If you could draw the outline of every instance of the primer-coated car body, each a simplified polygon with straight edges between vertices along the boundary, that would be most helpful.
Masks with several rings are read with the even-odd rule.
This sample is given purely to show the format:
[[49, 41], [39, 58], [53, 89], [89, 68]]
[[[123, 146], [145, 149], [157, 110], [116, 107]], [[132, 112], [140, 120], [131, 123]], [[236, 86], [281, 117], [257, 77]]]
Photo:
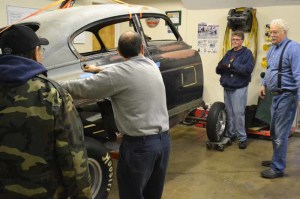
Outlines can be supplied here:
[[[107, 50], [103, 47], [101, 52], [84, 55], [79, 53], [72, 42], [75, 37], [83, 31], [93, 27], [100, 28], [107, 24], [114, 23], [118, 21], [126, 20], [130, 21], [135, 27], [139, 27], [140, 18], [153, 17], [164, 19], [176, 37], [176, 40], [170, 41], [159, 40], [153, 41], [147, 41], [142, 29], [138, 30], [145, 40], [144, 41], [147, 48], [146, 52], [146, 56], [150, 56], [160, 67], [166, 88], [169, 113], [170, 117], [174, 116], [192, 109], [199, 106], [201, 100], [203, 89], [203, 77], [201, 60], [199, 54], [183, 41], [176, 29], [168, 18], [161, 12], [155, 8], [140, 6], [131, 6], [116, 4], [106, 4], [104, 5], [97, 5], [76, 7], [62, 10], [50, 11], [50, 12], [32, 17], [22, 23], [26, 24], [37, 30], [37, 34], [48, 39], [50, 43], [46, 48], [43, 63], [49, 69], [48, 76], [56, 80], [64, 80], [78, 78], [83, 74], [82, 67], [85, 64], [94, 64], [102, 66], [123, 61], [115, 49]], [[173, 125], [184, 118], [180, 117], [175, 121], [170, 123]], [[132, 19], [130, 20], [130, 14], [132, 15]]]

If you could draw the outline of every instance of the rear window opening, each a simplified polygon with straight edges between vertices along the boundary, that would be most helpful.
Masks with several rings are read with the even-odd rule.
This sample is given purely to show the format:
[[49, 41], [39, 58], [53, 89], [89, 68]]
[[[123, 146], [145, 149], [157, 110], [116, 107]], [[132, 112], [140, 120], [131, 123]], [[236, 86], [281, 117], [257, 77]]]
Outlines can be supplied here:
[[[72, 41], [75, 50], [75, 54], [79, 54], [81, 56], [91, 56], [106, 52], [117, 51], [117, 42], [119, 37], [123, 32], [128, 31], [136, 31], [133, 22], [129, 18], [125, 18], [103, 23], [99, 22], [93, 24], [88, 25], [86, 29], [77, 34]], [[160, 16], [144, 16], [140, 20], [145, 35], [145, 39], [148, 45], [155, 45], [159, 43], [158, 41], [165, 41], [162, 43], [166, 43], [176, 41], [178, 36], [172, 31], [168, 24], [169, 22], [164, 18]]]

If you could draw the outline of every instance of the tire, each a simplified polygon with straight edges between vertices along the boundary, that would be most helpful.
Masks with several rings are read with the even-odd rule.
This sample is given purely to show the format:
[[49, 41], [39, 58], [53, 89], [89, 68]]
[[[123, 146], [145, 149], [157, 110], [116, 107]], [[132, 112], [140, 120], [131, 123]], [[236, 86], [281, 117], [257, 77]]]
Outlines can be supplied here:
[[221, 141], [226, 131], [227, 125], [227, 117], [225, 108], [225, 104], [221, 102], [215, 102], [210, 108], [208, 114], [206, 122], [206, 127], [207, 135], [208, 139], [212, 142], [217, 142]]
[[95, 139], [89, 137], [85, 137], [85, 143], [87, 150], [89, 169], [91, 175], [92, 189], [92, 193], [93, 199], [107, 199], [111, 189], [113, 180], [113, 165], [111, 157], [109, 153], [105, 147], [104, 148], [103, 144]]

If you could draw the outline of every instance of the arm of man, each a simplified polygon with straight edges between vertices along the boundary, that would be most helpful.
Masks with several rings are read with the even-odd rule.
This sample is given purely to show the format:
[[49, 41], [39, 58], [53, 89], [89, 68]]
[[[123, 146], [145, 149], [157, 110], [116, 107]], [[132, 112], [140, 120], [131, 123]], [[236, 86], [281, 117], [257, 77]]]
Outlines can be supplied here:
[[265, 95], [265, 86], [261, 86], [260, 88], [259, 95], [260, 98], [264, 99]]
[[63, 182], [67, 189], [68, 193], [71, 198], [82, 199], [91, 199], [91, 187], [90, 176], [88, 166], [87, 154], [84, 141], [83, 127], [73, 103], [71, 96], [65, 92], [65, 96], [61, 96], [62, 100], [62, 104], [60, 109], [57, 113], [55, 122], [56, 136], [55, 144], [56, 152], [58, 163], [61, 169], [63, 178]]
[[218, 74], [222, 74], [229, 70], [229, 66], [228, 64], [224, 64], [224, 60], [226, 60], [228, 56], [228, 52], [230, 51], [228, 51], [221, 60], [218, 64], [216, 68], [216, 73]]
[[67, 81], [63, 81], [59, 82], [64, 89], [69, 93], [70, 93], [73, 98], [78, 99], [101, 99], [112, 96], [113, 95], [115, 91], [115, 87], [114, 87], [111, 75], [108, 70], [112, 70], [114, 69], [110, 69], [106, 68], [106, 69], [101, 71], [101, 72], [84, 79], [71, 80]]
[[291, 55], [291, 66], [293, 77], [296, 83], [297, 90], [298, 108], [300, 108], [300, 44], [296, 43], [297, 44], [294, 44], [292, 52], [290, 53]]
[[91, 65], [85, 65], [83, 70], [86, 72], [97, 73], [101, 72], [102, 70], [103, 72], [103, 68], [99, 66]]
[[221, 62], [219, 62], [217, 67], [216, 68], [216, 73], [218, 74], [222, 74], [226, 72], [229, 68], [228, 65], [226, 65]]
[[244, 55], [242, 56], [245, 56], [241, 58], [241, 62], [238, 63], [234, 62], [231, 65], [231, 71], [232, 71], [237, 74], [242, 76], [246, 76], [246, 77], [250, 75], [253, 71], [255, 65], [254, 60], [254, 58], [251, 51], [249, 50], [248, 49]]

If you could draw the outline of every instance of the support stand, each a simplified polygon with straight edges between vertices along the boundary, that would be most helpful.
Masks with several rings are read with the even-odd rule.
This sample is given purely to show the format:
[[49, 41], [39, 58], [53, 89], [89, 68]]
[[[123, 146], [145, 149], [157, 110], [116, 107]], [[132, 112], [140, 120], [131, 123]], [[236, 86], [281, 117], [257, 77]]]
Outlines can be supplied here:
[[206, 142], [206, 148], [209, 149], [214, 149], [220, 151], [224, 151], [226, 145], [227, 146], [228, 146], [232, 144], [231, 139], [227, 137], [223, 137], [221, 141], [217, 142], [213, 142], [209, 141]]

